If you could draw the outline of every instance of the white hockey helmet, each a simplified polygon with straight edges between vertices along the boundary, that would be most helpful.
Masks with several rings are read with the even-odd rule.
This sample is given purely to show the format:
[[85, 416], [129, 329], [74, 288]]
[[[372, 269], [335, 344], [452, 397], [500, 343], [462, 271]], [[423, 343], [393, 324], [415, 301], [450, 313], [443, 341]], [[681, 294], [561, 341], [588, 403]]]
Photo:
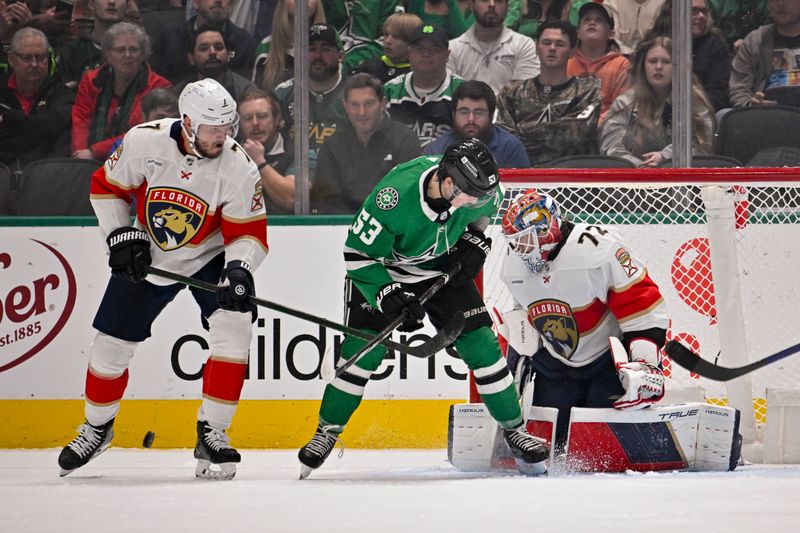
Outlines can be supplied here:
[[188, 116], [191, 121], [191, 128], [184, 128], [188, 136], [191, 149], [198, 155], [195, 145], [195, 139], [200, 125], [219, 126], [231, 126], [230, 136], [234, 137], [238, 130], [239, 118], [235, 101], [228, 91], [217, 81], [209, 77], [189, 84], [183, 89], [178, 99], [178, 107], [181, 118]]

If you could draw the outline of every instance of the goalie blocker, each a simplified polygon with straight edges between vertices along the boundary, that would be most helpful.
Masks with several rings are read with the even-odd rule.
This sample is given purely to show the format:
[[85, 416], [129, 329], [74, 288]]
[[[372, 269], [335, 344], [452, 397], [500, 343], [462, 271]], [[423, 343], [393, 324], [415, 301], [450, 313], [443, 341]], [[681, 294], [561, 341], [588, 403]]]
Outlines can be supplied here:
[[[572, 408], [566, 456], [566, 468], [571, 471], [590, 472], [657, 471], [663, 470], [724, 471], [735, 469], [740, 457], [739, 410], [696, 402], [666, 406], [654, 406], [644, 410], [627, 410], [587, 408]], [[496, 425], [482, 403], [451, 405], [448, 429], [448, 459], [458, 470], [471, 471], [511, 470], [515, 468]], [[529, 407], [528, 432], [552, 443], [557, 412], [555, 408]]]

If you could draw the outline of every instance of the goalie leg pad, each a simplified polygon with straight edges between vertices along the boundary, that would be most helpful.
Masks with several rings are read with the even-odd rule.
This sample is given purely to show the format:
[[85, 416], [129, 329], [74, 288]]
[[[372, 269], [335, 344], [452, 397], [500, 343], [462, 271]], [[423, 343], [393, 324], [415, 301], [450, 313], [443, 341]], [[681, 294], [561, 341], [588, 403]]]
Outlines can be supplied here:
[[[458, 469], [464, 471], [515, 471], [519, 468], [503, 439], [502, 432], [483, 403], [451, 405], [448, 429], [448, 460]], [[557, 409], [534, 407], [528, 411], [533, 417], [525, 422], [528, 433], [540, 438], [550, 446], [555, 436], [555, 423], [558, 413]], [[554, 454], [551, 448], [550, 462]], [[543, 473], [537, 470], [535, 474]]]
[[492, 417], [485, 405], [481, 403], [459, 404], [451, 406], [448, 433], [448, 459], [457, 469], [465, 471], [488, 471], [492, 469], [492, 457], [498, 432], [498, 424]]
[[579, 408], [572, 408], [567, 460], [568, 468], [575, 471], [594, 472], [653, 471], [668, 470], [715, 471], [733, 470], [738, 460], [738, 444], [740, 440], [738, 432], [739, 414], [735, 409], [696, 402], [669, 406], [655, 406], [645, 410], [632, 411], [628, 410]]

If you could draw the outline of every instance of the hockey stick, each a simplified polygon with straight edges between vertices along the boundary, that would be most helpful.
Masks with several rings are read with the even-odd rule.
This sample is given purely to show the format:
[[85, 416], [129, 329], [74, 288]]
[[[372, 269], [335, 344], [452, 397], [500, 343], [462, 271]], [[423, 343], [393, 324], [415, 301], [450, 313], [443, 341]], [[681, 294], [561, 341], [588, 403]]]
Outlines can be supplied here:
[[[373, 339], [371, 334], [310, 314], [273, 302], [252, 296], [251, 300], [254, 304], [280, 312], [291, 316], [327, 327], [331, 329], [369, 341]], [[388, 339], [384, 340], [380, 343], [389, 349], [417, 357], [426, 358], [434, 354], [451, 343], [445, 336], [438, 334], [422, 344], [415, 346], [410, 346], [392, 341]], [[151, 274], [196, 288], [216, 293], [218, 286], [201, 280], [153, 267], [149, 267]]]
[[776, 353], [744, 366], [732, 368], [720, 366], [703, 359], [676, 340], [671, 340], [665, 344], [664, 352], [676, 363], [686, 369], [703, 377], [717, 381], [726, 381], [737, 378], [750, 373], [758, 369], [794, 354], [800, 351], [800, 344], [796, 344]]
[[[407, 317], [407, 309], [402, 314], [387, 325], [383, 330], [373, 337], [353, 356], [337, 367], [322, 364], [321, 373], [323, 378], [329, 383], [342, 374], [373, 348], [388, 338], [396, 328], [400, 326]], [[455, 313], [452, 317], [437, 333], [434, 338], [439, 338], [442, 345], [439, 349], [444, 348], [452, 343], [461, 332], [464, 326], [464, 318], [463, 313]], [[455, 263], [450, 269], [442, 274], [419, 298], [420, 303], [424, 304], [455, 275], [461, 270], [461, 263]]]

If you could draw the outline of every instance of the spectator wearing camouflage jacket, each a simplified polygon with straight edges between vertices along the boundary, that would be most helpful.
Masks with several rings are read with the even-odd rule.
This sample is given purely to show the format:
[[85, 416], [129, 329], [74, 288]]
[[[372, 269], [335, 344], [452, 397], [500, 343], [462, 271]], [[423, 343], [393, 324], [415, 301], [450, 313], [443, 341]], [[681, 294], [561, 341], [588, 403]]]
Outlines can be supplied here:
[[576, 29], [566, 21], [553, 20], [543, 23], [540, 27], [537, 51], [541, 64], [541, 72], [537, 77], [519, 82], [515, 82], [503, 89], [498, 98], [498, 113], [497, 124], [508, 130], [522, 141], [532, 162], [541, 165], [564, 156], [598, 153], [597, 134], [601, 103], [601, 81], [593, 77], [568, 77], [567, 72], [567, 63], [577, 43]]

